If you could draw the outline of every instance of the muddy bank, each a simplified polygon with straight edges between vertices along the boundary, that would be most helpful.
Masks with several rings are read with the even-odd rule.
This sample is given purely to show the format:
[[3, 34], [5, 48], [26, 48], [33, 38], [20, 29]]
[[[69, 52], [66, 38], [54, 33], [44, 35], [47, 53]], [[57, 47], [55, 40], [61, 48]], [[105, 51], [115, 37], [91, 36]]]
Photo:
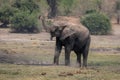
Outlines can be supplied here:
[[[20, 65], [18, 64], [27, 65], [42, 65], [40, 66], [45, 65], [52, 65], [52, 63], [50, 62], [44, 61], [41, 59], [42, 60], [38, 59], [40, 60], [34, 58], [30, 58], [30, 55], [28, 54], [16, 53], [11, 51], [5, 50], [0, 50], [0, 63], [5, 63], [16, 64]], [[33, 55], [33, 57], [34, 57], [34, 56]]]
[[[38, 65], [42, 66], [46, 65], [44, 66], [51, 65], [52, 65], [53, 54], [47, 56], [49, 57], [47, 58], [51, 58], [49, 59], [48, 60], [43, 58], [43, 57], [47, 57], [46, 58], [48, 57], [44, 55], [43, 56], [42, 58], [42, 55], [38, 53], [33, 55], [34, 54], [28, 53], [21, 53], [15, 52], [11, 50], [0, 49], [0, 63], [7, 63], [16, 64], [20, 65], [18, 64], [27, 65]], [[109, 54], [113, 53], [111, 54], [120, 54], [120, 48], [113, 48], [115, 49], [107, 48], [91, 48], [90, 51], [90, 53], [97, 53], [95, 54], [100, 53], [105, 54], [105, 53]], [[37, 59], [36, 57], [37, 55]], [[39, 57], [41, 58], [38, 58]]]

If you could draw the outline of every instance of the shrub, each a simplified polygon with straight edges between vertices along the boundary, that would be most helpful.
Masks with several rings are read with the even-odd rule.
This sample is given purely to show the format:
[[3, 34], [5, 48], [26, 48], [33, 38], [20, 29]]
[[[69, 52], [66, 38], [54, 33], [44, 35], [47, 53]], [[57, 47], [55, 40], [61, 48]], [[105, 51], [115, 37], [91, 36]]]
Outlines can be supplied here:
[[65, 14], [65, 16], [70, 14], [72, 12], [72, 8], [73, 6], [74, 0], [60, 0], [59, 3], [59, 10], [60, 8], [63, 13], [64, 16]]
[[22, 11], [29, 11], [31, 13], [29, 14], [39, 12], [39, 5], [33, 0], [15, 0], [15, 2], [12, 6]]
[[27, 32], [31, 33], [36, 32], [40, 32], [40, 27], [38, 27], [38, 16], [37, 18], [39, 11], [39, 5], [33, 0], [15, 0], [15, 1], [12, 6], [13, 7], [17, 10], [16, 11], [13, 16], [11, 20], [12, 25], [11, 28], [13, 32], [22, 32], [26, 33]]
[[88, 14], [98, 12], [94, 9], [89, 9], [91, 10], [87, 10], [86, 9], [85, 14]]
[[23, 33], [27, 32], [31, 32], [29, 33], [35, 32], [39, 32], [40, 30], [39, 26], [38, 28], [38, 22], [37, 24], [38, 19], [34, 14], [30, 14], [27, 12], [18, 12], [16, 13], [15, 13], [11, 21], [12, 25], [11, 27], [12, 31], [17, 32], [25, 32]]
[[15, 11], [14, 12], [14, 8], [13, 8], [9, 5], [2, 5], [4, 6], [0, 7], [0, 20], [3, 24], [2, 23], [1, 27], [8, 27], [6, 26], [10, 23], [10, 19], [13, 15]]
[[109, 18], [105, 15], [101, 13], [97, 12], [92, 12], [94, 13], [86, 14], [86, 15], [82, 17], [81, 22], [84, 26], [85, 26], [90, 30], [91, 34], [99, 34], [100, 35], [109, 34], [111, 30], [111, 24]]

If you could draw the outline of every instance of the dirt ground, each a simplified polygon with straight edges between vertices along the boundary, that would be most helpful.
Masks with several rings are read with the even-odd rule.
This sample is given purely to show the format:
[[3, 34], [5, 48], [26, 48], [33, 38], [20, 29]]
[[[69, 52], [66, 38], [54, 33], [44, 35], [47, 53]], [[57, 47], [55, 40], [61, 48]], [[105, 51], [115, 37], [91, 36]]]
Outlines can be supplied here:
[[[55, 40], [51, 41], [50, 42], [50, 37], [49, 33], [44, 32], [44, 31], [40, 33], [34, 34], [28, 34], [14, 33], [10, 33], [10, 29], [6, 28], [0, 28], [0, 62], [3, 63], [23, 64], [40, 64], [38, 65], [45, 64], [52, 64], [52, 61], [54, 53]], [[92, 38], [91, 42], [90, 53], [94, 53], [111, 54], [120, 55], [120, 25], [113, 23], [112, 24], [112, 34], [110, 35], [92, 35], [91, 38]], [[77, 18], [65, 17], [60, 19], [63, 20], [74, 23], [78, 24], [79, 23], [79, 19]], [[61, 62], [62, 64], [64, 60], [62, 60]], [[64, 53], [63, 51], [62, 53]]]

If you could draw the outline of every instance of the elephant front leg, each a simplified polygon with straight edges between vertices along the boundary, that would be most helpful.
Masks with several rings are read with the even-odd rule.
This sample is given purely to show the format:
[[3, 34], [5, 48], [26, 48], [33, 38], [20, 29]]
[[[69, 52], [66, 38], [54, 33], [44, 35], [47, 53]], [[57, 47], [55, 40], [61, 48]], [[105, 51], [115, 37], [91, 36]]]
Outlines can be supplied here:
[[77, 59], [77, 67], [81, 67], [81, 55], [80, 51], [76, 50], [73, 51], [76, 53]]
[[55, 50], [54, 59], [54, 63], [55, 65], [59, 65], [59, 60], [60, 52], [62, 51], [58, 50]]
[[79, 54], [81, 53], [77, 54], [77, 66], [80, 67], [81, 67], [81, 54]]
[[89, 46], [85, 47], [85, 49], [83, 53], [83, 67], [87, 67], [87, 63], [88, 53], [89, 50], [88, 47]]
[[83, 53], [83, 67], [87, 67], [87, 61], [88, 53], [86, 52], [87, 53]]
[[54, 61], [53, 61], [55, 65], [59, 65], [59, 57], [61, 52], [62, 46], [60, 43], [56, 42], [55, 52], [54, 57]]
[[70, 56], [71, 48], [67, 47], [65, 47], [65, 65], [68, 66], [70, 65]]
[[89, 39], [85, 46], [83, 53], [83, 67], [87, 67], [87, 60], [89, 51], [90, 41], [90, 37]]

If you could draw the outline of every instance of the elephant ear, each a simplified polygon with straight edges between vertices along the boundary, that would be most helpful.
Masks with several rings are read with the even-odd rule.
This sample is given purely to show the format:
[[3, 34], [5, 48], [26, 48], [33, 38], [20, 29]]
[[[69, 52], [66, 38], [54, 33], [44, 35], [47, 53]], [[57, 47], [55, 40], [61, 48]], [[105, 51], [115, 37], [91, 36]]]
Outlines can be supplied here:
[[63, 40], [68, 37], [74, 34], [75, 32], [75, 30], [74, 29], [67, 26], [67, 28], [66, 26], [62, 32], [60, 39]]

